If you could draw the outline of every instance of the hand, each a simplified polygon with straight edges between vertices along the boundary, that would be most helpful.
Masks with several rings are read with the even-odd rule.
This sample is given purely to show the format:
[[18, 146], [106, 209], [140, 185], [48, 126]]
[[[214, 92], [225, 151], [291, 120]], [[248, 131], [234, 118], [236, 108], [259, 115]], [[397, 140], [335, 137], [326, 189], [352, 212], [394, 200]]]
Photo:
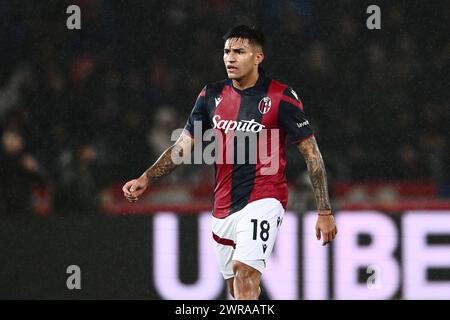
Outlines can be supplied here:
[[315, 229], [316, 229], [316, 234], [317, 240], [319, 240], [323, 237], [323, 241], [322, 246], [326, 245], [332, 241], [335, 237], [337, 233], [337, 229], [333, 215], [329, 214], [330, 215], [319, 215], [317, 221]]
[[143, 175], [137, 179], [132, 180], [127, 182], [123, 187], [122, 189], [124, 193], [125, 198], [130, 202], [135, 202], [138, 200], [138, 196], [140, 196], [147, 188], [149, 183], [148, 182], [148, 178], [144, 175]]

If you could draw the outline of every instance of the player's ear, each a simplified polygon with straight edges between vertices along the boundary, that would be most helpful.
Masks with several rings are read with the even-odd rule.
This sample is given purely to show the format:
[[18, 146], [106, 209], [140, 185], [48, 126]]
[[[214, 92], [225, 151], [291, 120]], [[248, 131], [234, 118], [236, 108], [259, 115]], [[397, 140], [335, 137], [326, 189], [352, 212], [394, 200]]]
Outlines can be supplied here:
[[256, 53], [256, 64], [258, 64], [258, 65], [262, 63], [264, 59], [264, 53], [261, 51], [260, 51]]

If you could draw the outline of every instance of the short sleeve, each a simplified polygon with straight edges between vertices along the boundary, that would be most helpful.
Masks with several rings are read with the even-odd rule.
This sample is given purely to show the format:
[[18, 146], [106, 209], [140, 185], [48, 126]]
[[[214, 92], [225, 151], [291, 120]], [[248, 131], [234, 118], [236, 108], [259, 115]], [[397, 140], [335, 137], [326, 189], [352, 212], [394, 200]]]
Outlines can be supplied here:
[[186, 132], [192, 137], [194, 137], [194, 126], [196, 122], [200, 122], [204, 131], [207, 125], [208, 121], [208, 116], [206, 108], [206, 85], [199, 94], [192, 110], [184, 128], [185, 132]]
[[280, 128], [284, 129], [292, 143], [297, 143], [308, 138], [313, 136], [313, 132], [310, 121], [308, 119], [303, 109], [303, 105], [296, 92], [292, 88], [288, 87], [283, 93], [283, 95], [280, 101], [278, 119]]

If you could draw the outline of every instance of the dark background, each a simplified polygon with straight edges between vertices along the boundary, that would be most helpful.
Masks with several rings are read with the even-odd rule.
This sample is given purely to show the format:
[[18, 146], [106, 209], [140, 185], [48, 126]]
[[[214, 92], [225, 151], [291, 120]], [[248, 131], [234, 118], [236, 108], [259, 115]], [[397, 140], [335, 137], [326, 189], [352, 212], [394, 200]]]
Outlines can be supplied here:
[[[23, 2], [3, 1], [0, 7], [1, 20], [0, 87], [6, 92], [13, 79], [20, 83], [10, 99], [0, 107], [0, 129], [15, 128], [24, 134], [27, 147], [48, 172], [51, 181], [58, 181], [66, 159], [71, 157], [80, 145], [89, 145], [96, 151], [98, 164], [102, 170], [115, 169], [101, 176], [102, 186], [142, 173], [159, 154], [173, 128], [183, 127], [197, 95], [206, 83], [222, 79], [226, 76], [222, 61], [223, 35], [231, 26], [244, 23], [258, 26], [265, 32], [267, 40], [266, 59], [263, 66], [271, 77], [290, 85], [297, 91], [314, 126], [332, 181], [371, 179], [430, 179], [437, 182], [443, 194], [449, 182], [449, 129], [450, 117], [448, 81], [450, 45], [446, 20], [450, 5], [445, 1], [340, 1], [212, 1], [27, 1]], [[82, 30], [67, 30], [65, 9], [71, 4], [80, 5], [82, 17]], [[368, 4], [378, 4], [381, 9], [381, 30], [367, 30]], [[291, 151], [287, 177], [294, 181], [303, 160]], [[196, 175], [184, 172], [179, 179], [192, 178]]]
[[[151, 216], [124, 217], [137, 213], [147, 215], [173, 204], [180, 205], [170, 210], [197, 212], [210, 209], [212, 168], [204, 166], [183, 166], [160, 183], [166, 187], [134, 208], [124, 204], [120, 189], [124, 182], [141, 174], [170, 144], [169, 136], [174, 129], [183, 127], [198, 94], [206, 83], [223, 79], [226, 75], [222, 62], [223, 34], [236, 24], [257, 25], [265, 32], [267, 43], [263, 67], [271, 77], [292, 86], [300, 96], [312, 124], [326, 165], [334, 208], [371, 208], [379, 206], [395, 211], [421, 208], [450, 209], [450, 139], [449, 72], [450, 42], [448, 25], [449, 1], [315, 1], [311, 0], [273, 1], [268, 0], [148, 1], [0, 1], [0, 131], [2, 138], [0, 156], [0, 298], [159, 298], [152, 287], [151, 270]], [[304, 161], [293, 146], [288, 146], [287, 178], [290, 184], [290, 208], [301, 214], [315, 205], [305, 174]], [[86, 290], [71, 292], [65, 288], [65, 268], [76, 261], [83, 265], [83, 281]], [[381, 30], [368, 30], [366, 7], [372, 3], [381, 7]], [[68, 30], [66, 9], [71, 3], [81, 7], [81, 30]], [[181, 217], [186, 220], [181, 233], [184, 245], [191, 246], [197, 233], [193, 217]], [[182, 275], [188, 282], [195, 279], [195, 262], [182, 260], [188, 267]], [[378, 198], [370, 188], [361, 193], [360, 187], [374, 182], [385, 189]], [[397, 191], [390, 183], [406, 183], [409, 192]], [[343, 195], [342, 183], [351, 188]]]

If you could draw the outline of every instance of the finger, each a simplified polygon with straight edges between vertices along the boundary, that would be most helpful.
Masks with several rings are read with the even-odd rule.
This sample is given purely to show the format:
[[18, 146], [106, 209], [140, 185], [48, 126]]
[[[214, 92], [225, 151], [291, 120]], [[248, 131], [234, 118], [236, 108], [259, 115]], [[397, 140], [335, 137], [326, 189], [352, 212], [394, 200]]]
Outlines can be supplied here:
[[128, 199], [132, 199], [137, 197], [137, 196], [130, 193], [129, 194], [124, 196]]
[[130, 189], [131, 192], [133, 192], [137, 190], [138, 188], [136, 183], [133, 183]]
[[333, 230], [329, 232], [329, 242], [333, 241], [335, 236], [334, 234], [334, 230]]
[[123, 191], [125, 195], [131, 195], [129, 191], [131, 184], [132, 183], [128, 182], [123, 186], [122, 191]]
[[323, 233], [323, 244], [321, 245], [326, 246], [324, 245], [328, 244], [329, 240], [329, 237], [327, 233]]
[[335, 236], [335, 235], [334, 231], [331, 231], [330, 233], [329, 240], [332, 241], [334, 240]]
[[328, 238], [330, 242], [333, 240], [334, 236], [334, 230], [331, 230], [327, 232]]
[[129, 195], [129, 193], [126, 187], [126, 185], [124, 185], [122, 189], [123, 192], [125, 196]]
[[321, 235], [320, 230], [319, 228], [316, 228], [316, 236], [317, 240], [320, 240], [321, 239]]
[[137, 197], [137, 196], [130, 195], [130, 196], [125, 197], [129, 200], [139, 199]]
[[131, 192], [131, 197], [137, 197], [141, 194], [140, 190], [136, 190], [138, 191]]

